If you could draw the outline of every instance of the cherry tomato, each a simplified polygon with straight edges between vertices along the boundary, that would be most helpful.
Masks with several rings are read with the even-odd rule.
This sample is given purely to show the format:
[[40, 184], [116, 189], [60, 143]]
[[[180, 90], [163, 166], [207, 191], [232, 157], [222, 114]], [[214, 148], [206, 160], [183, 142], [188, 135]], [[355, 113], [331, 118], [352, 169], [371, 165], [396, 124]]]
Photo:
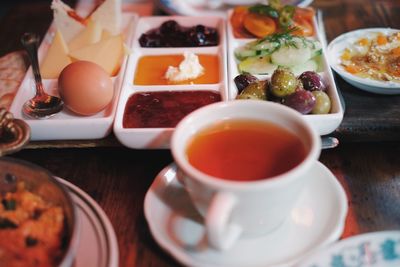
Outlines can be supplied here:
[[312, 21], [315, 15], [315, 13], [314, 9], [310, 8], [304, 8], [296, 7], [295, 13], [294, 16], [297, 17], [301, 17], [306, 19], [310, 21]]
[[302, 18], [297, 18], [295, 17], [293, 26], [297, 29], [293, 32], [294, 35], [303, 36], [312, 36], [314, 33], [313, 24], [312, 26], [311, 22], [306, 19]]
[[245, 15], [243, 23], [245, 29], [254, 35], [260, 38], [264, 37], [275, 32], [276, 30], [276, 26], [275, 21], [271, 18], [267, 16], [255, 13], [249, 13]]
[[247, 7], [241, 6], [237, 6], [234, 10], [230, 19], [231, 24], [233, 29], [234, 36], [237, 38], [249, 38], [253, 37], [244, 27], [243, 23], [245, 15], [249, 13]]

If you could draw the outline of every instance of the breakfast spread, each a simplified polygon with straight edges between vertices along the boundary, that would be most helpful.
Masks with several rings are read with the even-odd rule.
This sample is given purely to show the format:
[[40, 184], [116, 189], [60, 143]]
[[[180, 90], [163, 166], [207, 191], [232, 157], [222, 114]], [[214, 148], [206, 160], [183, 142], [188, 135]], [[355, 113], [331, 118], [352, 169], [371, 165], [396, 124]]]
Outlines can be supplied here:
[[75, 11], [60, 0], [53, 0], [51, 7], [54, 13], [54, 21], [56, 29], [55, 35], [46, 55], [41, 63], [41, 72], [44, 79], [56, 79], [63, 68], [72, 62], [80, 60], [85, 60], [94, 62], [104, 68], [111, 77], [117, 74], [124, 54], [124, 39], [121, 28], [122, 12], [120, 0], [106, 0], [90, 15], [86, 18], [79, 17]]
[[[41, 67], [45, 81], [44, 85], [63, 98], [66, 107], [58, 118], [63, 119], [80, 119], [84, 116], [91, 118], [107, 118], [107, 123], [112, 123], [114, 132], [121, 128], [115, 127], [123, 118], [128, 99], [145, 91], [149, 93], [164, 91], [172, 95], [177, 91], [195, 91], [210, 90], [219, 93], [221, 100], [229, 101], [238, 98], [248, 98], [252, 90], [258, 91], [258, 98], [277, 101], [293, 107], [303, 98], [310, 100], [309, 107], [321, 106], [314, 103], [326, 103], [323, 109], [300, 111], [303, 113], [334, 114], [341, 111], [335, 96], [335, 88], [331, 83], [331, 78], [326, 72], [326, 65], [316, 30], [312, 28], [312, 34], [299, 34], [299, 27], [295, 25], [301, 16], [311, 16], [310, 21], [314, 20], [314, 10], [282, 5], [277, 1], [272, 1], [267, 5], [255, 5], [245, 7], [248, 16], [244, 25], [250, 25], [255, 14], [263, 16], [273, 9], [280, 15], [273, 19], [275, 31], [265, 36], [252, 35], [252, 40], [241, 40], [232, 36], [235, 31], [232, 27], [226, 33], [225, 22], [234, 27], [231, 14], [242, 7], [233, 8], [228, 19], [210, 16], [198, 18], [192, 17], [142, 17], [134, 21], [129, 29], [121, 24], [120, 0], [106, 0], [86, 17], [82, 17], [74, 10], [59, 0], [53, 0], [54, 26], [49, 31], [51, 35], [45, 39], [40, 51]], [[307, 90], [288, 96], [273, 95], [269, 90], [259, 89], [270, 85], [271, 77], [279, 66], [286, 66], [297, 78], [304, 72], [311, 71], [323, 76], [326, 87], [322, 92], [314, 92]], [[73, 66], [82, 61], [95, 63], [106, 71], [114, 86], [114, 93], [111, 98], [110, 89], [100, 90], [99, 84], [89, 70], [77, 78], [68, 66]], [[238, 92], [232, 82], [238, 74], [257, 81], [243, 92]], [[127, 49], [131, 50], [131, 55], [122, 61]], [[88, 88], [87, 84], [92, 84], [91, 89], [79, 90], [74, 88]], [[38, 140], [35, 133], [39, 130], [33, 128], [34, 140]], [[65, 135], [57, 134], [57, 139], [65, 139]], [[60, 73], [65, 69], [69, 69], [61, 77]], [[124, 40], [127, 40], [128, 47], [124, 48]], [[74, 85], [66, 81], [72, 78]], [[124, 28], [123, 35], [120, 28]]]
[[340, 57], [342, 66], [347, 72], [362, 78], [368, 78], [380, 81], [391, 81], [400, 83], [400, 33], [398, 32], [387, 34], [376, 32], [375, 33], [371, 32], [366, 36], [357, 40], [349, 46], [344, 49]]
[[9, 192], [0, 197], [0, 266], [8, 266], [12, 267], [23, 266], [34, 266], [49, 267], [57, 265], [62, 255], [64, 231], [65, 231], [63, 209], [59, 206], [54, 205], [45, 201], [42, 197], [27, 190], [24, 183], [19, 183], [16, 192]]

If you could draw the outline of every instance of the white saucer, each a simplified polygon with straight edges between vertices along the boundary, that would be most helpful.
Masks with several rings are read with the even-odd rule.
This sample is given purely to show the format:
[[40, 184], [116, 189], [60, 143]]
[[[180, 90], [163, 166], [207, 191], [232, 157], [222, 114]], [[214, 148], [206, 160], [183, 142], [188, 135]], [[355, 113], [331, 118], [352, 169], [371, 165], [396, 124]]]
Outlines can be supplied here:
[[119, 256], [117, 239], [113, 227], [105, 213], [93, 199], [83, 191], [74, 185], [65, 180], [58, 178], [61, 183], [66, 186], [77, 208], [81, 227], [80, 229], [79, 244], [75, 258], [74, 263], [72, 267], [118, 267]]
[[262, 237], [250, 239], [240, 239], [229, 251], [219, 252], [207, 246], [204, 236], [203, 219], [191, 204], [189, 197], [181, 185], [177, 182], [175, 165], [171, 164], [159, 173], [146, 195], [144, 205], [145, 216], [153, 236], [160, 246], [183, 264], [189, 266], [214, 267], [228, 266], [233, 267], [274, 266], [289, 266], [297, 262], [314, 250], [330, 243], [338, 239], [342, 233], [347, 212], [347, 200], [344, 190], [332, 173], [322, 164], [317, 162], [310, 173], [310, 182], [306, 187], [293, 210], [289, 219], [277, 231]]
[[327, 248], [317, 252], [311, 257], [305, 261], [298, 267], [315, 267], [338, 266], [376, 267], [396, 267], [400, 266], [400, 231], [384, 231], [378, 232], [368, 233], [344, 239], [332, 245]]

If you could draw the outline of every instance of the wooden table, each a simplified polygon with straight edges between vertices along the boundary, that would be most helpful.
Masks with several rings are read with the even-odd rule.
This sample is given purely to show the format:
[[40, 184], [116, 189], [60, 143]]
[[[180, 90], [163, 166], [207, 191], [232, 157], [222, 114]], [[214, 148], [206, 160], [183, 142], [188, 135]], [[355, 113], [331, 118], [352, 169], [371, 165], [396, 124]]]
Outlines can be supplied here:
[[[51, 142], [33, 143], [30, 147], [11, 156], [32, 162], [50, 170], [53, 174], [64, 178], [78, 186], [94, 198], [109, 216], [117, 235], [120, 254], [120, 266], [178, 266], [177, 262], [161, 250], [150, 235], [143, 213], [143, 200], [146, 192], [156, 175], [163, 167], [173, 161], [169, 150], [130, 150], [119, 145], [112, 136], [105, 139], [86, 142], [71, 142], [57, 143]], [[342, 238], [367, 232], [400, 228], [400, 149], [400, 96], [380, 96], [367, 93], [358, 90], [337, 77], [337, 83], [343, 94], [346, 104], [346, 113], [342, 124], [334, 134], [340, 138], [341, 144], [335, 149], [322, 151], [320, 159], [336, 176], [346, 190], [350, 207], [344, 232]], [[400, 4], [399, 0], [315, 0], [312, 5], [323, 10], [328, 41], [344, 32], [359, 28], [370, 27], [389, 27], [400, 28]], [[0, 55], [20, 48], [18, 39], [24, 31], [33, 30], [43, 35], [52, 19], [48, 1], [27, 3], [18, 2], [0, 21]]]

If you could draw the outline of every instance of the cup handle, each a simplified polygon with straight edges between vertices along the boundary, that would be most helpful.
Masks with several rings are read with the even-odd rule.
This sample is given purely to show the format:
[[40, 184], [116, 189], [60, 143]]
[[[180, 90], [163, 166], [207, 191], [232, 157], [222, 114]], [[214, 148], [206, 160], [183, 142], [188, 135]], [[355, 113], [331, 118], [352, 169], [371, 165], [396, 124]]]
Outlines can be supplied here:
[[237, 198], [233, 194], [225, 192], [217, 192], [213, 197], [210, 205], [208, 209], [205, 221], [206, 231], [207, 236], [209, 244], [213, 247], [218, 250], [226, 250], [230, 248], [235, 242], [239, 237], [243, 229], [238, 225], [229, 222], [230, 217], [234, 207], [235, 207], [237, 202]]

